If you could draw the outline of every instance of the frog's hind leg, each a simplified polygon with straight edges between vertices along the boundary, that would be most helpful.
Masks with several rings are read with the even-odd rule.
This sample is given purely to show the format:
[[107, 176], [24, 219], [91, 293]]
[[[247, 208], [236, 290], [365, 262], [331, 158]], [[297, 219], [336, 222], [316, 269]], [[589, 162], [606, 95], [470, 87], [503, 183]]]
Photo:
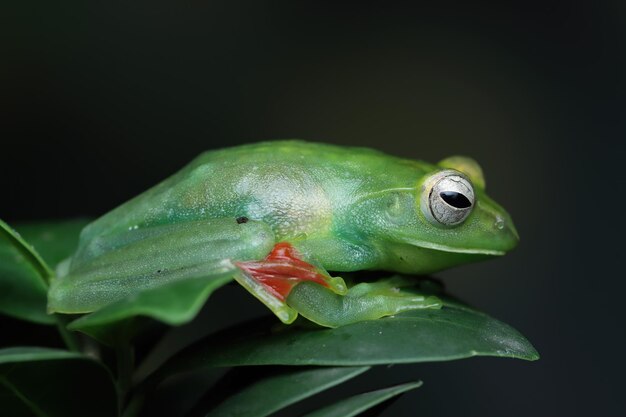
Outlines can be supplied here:
[[442, 304], [439, 298], [429, 295], [422, 295], [401, 288], [407, 286], [407, 280], [398, 276], [372, 283], [360, 283], [350, 288], [345, 296], [338, 295], [321, 286], [311, 282], [304, 282], [294, 287], [286, 300], [288, 304], [306, 318], [321, 325], [328, 327], [337, 327], [365, 320], [370, 320], [392, 315], [411, 310], [429, 308], [441, 308]]
[[94, 311], [106, 305], [128, 296], [169, 282], [190, 278], [204, 278], [208, 279], [229, 274], [264, 304], [285, 323], [291, 323], [298, 314], [284, 301], [295, 284], [305, 281], [312, 281], [337, 293], [345, 293], [346, 287], [342, 279], [330, 277], [323, 268], [305, 262], [297, 251], [288, 243], [276, 243], [275, 236], [270, 226], [266, 222], [240, 217], [211, 219], [184, 222], [168, 225], [132, 229], [119, 236], [111, 236], [97, 239], [103, 249], [98, 251], [92, 248], [77, 253], [63, 273], [53, 280], [48, 297], [48, 311], [60, 313], [81, 313]]
[[170, 282], [190, 278], [204, 278], [208, 280], [228, 274], [234, 277], [242, 274], [241, 270], [234, 265], [235, 261], [261, 259], [269, 253], [276, 243], [272, 228], [264, 222], [250, 220], [243, 223], [234, 217], [183, 222], [171, 225], [150, 227], [145, 229], [131, 230], [115, 239], [111, 237], [107, 243], [107, 250], [99, 254], [88, 252], [79, 253], [73, 257], [70, 264], [53, 279], [48, 296], [48, 312], [67, 313], [79, 313], [90, 312], [123, 298]]

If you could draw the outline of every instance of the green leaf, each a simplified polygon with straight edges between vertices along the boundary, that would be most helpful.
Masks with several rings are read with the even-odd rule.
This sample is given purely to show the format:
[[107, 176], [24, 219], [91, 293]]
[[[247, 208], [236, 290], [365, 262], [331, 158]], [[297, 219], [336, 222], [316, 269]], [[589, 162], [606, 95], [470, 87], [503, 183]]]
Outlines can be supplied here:
[[355, 377], [368, 370], [370, 367], [338, 367], [334, 368], [320, 368], [301, 370], [288, 370], [261, 380], [247, 387], [226, 399], [205, 416], [210, 417], [264, 417], [295, 403]]
[[30, 362], [50, 360], [61, 359], [66, 359], [83, 358], [81, 354], [69, 351], [36, 347], [30, 347], [13, 347], [0, 349], [0, 366], [10, 363], [23, 362]]
[[70, 256], [77, 244], [80, 231], [88, 221], [84, 220], [75, 220], [55, 222], [43, 222], [22, 224], [17, 226], [19, 233], [4, 222], [0, 220], [0, 313], [24, 320], [42, 324], [56, 324], [54, 317], [46, 313], [47, 295], [47, 284], [49, 279], [53, 274], [49, 265], [55, 265], [66, 257]]
[[42, 324], [55, 324], [54, 318], [46, 313], [47, 295], [47, 280], [51, 273], [45, 263], [33, 249], [13, 230], [5, 223], [0, 220], [0, 313], [24, 320]]
[[79, 236], [81, 231], [90, 221], [89, 219], [73, 219], [69, 220], [38, 222], [16, 224], [15, 228], [25, 240], [33, 246], [45, 261], [49, 265], [54, 267], [63, 260], [71, 256], [78, 245]]
[[317, 410], [302, 417], [353, 417], [383, 402], [403, 393], [421, 386], [423, 382], [417, 381], [374, 391], [353, 396]]
[[46, 283], [48, 282], [50, 277], [53, 276], [53, 271], [33, 247], [23, 239], [19, 233], [13, 229], [6, 223], [0, 219], [0, 233], [4, 238], [5, 242], [15, 247], [23, 256], [28, 262], [32, 264], [33, 268], [37, 270]]
[[117, 399], [115, 387], [110, 374], [99, 362], [80, 354], [60, 350], [26, 347], [0, 349], [0, 404], [2, 404], [2, 414], [14, 417], [27, 416], [50, 417], [82, 417], [86, 416], [107, 417], [117, 415]]
[[161, 375], [202, 367], [264, 365], [307, 365], [352, 366], [443, 361], [479, 356], [492, 356], [536, 360], [539, 356], [530, 343], [513, 328], [485, 314], [441, 296], [445, 306], [439, 310], [417, 310], [392, 317], [360, 322], [333, 329], [323, 328], [302, 320], [303, 327], [296, 324], [290, 326], [278, 325], [274, 319], [257, 320], [219, 332], [204, 339], [175, 355], [160, 372]]
[[[227, 272], [219, 275], [214, 275], [209, 278], [191, 278], [166, 284], [156, 288], [140, 292], [106, 306], [101, 309], [77, 319], [68, 325], [68, 329], [80, 331], [108, 344], [116, 343], [121, 339], [128, 339], [133, 326], [127, 322], [138, 316], [145, 316], [172, 325], [180, 325], [192, 320], [197, 314], [213, 291], [232, 280], [232, 272]], [[122, 328], [122, 334], [118, 333]]]

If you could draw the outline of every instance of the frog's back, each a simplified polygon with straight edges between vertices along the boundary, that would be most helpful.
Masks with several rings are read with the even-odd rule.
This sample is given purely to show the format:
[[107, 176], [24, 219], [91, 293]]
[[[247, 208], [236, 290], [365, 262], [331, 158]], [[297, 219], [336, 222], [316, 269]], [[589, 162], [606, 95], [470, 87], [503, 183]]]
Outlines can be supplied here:
[[299, 140], [280, 140], [241, 145], [236, 147], [206, 151], [193, 160], [187, 167], [196, 167], [207, 164], [227, 164], [231, 163], [246, 164], [252, 163], [256, 164], [273, 163], [281, 162], [293, 165], [300, 165], [304, 160], [308, 164], [319, 164], [320, 158], [324, 158], [324, 163], [329, 165], [336, 164], [346, 165], [346, 163], [361, 164], [365, 161], [371, 162], [372, 158], [397, 159], [374, 149], [362, 147], [349, 147]]
[[397, 158], [368, 148], [344, 147], [334, 145], [293, 140], [258, 143], [204, 152], [177, 173], [152, 188], [101, 217], [86, 227], [81, 234], [78, 257], [91, 257], [97, 255], [99, 240], [130, 233], [142, 228], [206, 218], [236, 216], [243, 212], [261, 196], [264, 201], [275, 199], [294, 200], [301, 198], [315, 198], [315, 191], [328, 194], [328, 190], [320, 190], [321, 184], [331, 181], [343, 181], [336, 193], [340, 196], [346, 183], [353, 187], [361, 186], [363, 178], [377, 177], [378, 182], [386, 176], [393, 180], [399, 175], [393, 170], [415, 170], [417, 174], [431, 165]]

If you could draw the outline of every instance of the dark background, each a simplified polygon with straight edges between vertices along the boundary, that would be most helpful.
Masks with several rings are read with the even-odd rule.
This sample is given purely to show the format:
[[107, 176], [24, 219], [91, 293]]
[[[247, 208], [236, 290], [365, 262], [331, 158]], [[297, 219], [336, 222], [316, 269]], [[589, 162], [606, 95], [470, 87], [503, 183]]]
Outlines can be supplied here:
[[[382, 373], [391, 381], [421, 378], [425, 386], [401, 398], [386, 412], [386, 416], [481, 416], [626, 415], [624, 373], [625, 335], [622, 305], [625, 277], [617, 262], [624, 249], [623, 160], [615, 149], [626, 133], [626, 9], [623, 2], [557, 2], [489, 5], [472, 2], [434, 6], [324, 2], [258, 3], [184, 1], [113, 4], [109, 2], [42, 2], [21, 2], [2, 14], [3, 51], [0, 61], [0, 216], [9, 222], [100, 215], [176, 171], [203, 150], [274, 138], [298, 138], [342, 144], [370, 146], [405, 157], [435, 161], [451, 154], [466, 154], [478, 159], [486, 173], [489, 194], [511, 212], [523, 240], [517, 250], [504, 258], [439, 274], [451, 292], [519, 329], [536, 347], [543, 357], [534, 363], [506, 359], [480, 358], [454, 362], [394, 367]], [[243, 309], [255, 302], [242, 291], [239, 297]]]

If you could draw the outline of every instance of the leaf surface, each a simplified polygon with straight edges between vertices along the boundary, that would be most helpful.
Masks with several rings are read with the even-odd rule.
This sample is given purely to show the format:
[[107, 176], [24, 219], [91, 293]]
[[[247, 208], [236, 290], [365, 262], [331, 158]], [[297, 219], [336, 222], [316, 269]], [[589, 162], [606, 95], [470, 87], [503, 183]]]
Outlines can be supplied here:
[[5, 223], [0, 220], [0, 313], [24, 320], [40, 324], [52, 324], [56, 321], [46, 313], [47, 296], [47, 281], [50, 276], [51, 272], [43, 260], [35, 251], [18, 233]]
[[167, 374], [200, 367], [266, 365], [303, 365], [354, 366], [443, 361], [479, 356], [491, 356], [535, 360], [540, 357], [529, 341], [513, 328], [489, 316], [443, 296], [444, 306], [441, 310], [417, 310], [392, 317], [360, 322], [333, 329], [319, 327], [303, 320], [290, 326], [280, 325], [273, 319], [256, 320], [213, 334], [175, 355], [160, 373]]
[[369, 367], [336, 367], [328, 368], [324, 367], [303, 370], [299, 369], [290, 369], [260, 380], [229, 397], [208, 413], [206, 417], [262, 417], [267, 416], [290, 405], [351, 379], [366, 371]]
[[46, 314], [48, 280], [53, 274], [51, 267], [70, 256], [77, 244], [80, 231], [88, 221], [80, 219], [67, 221], [27, 223], [18, 225], [15, 230], [0, 219], [0, 313], [8, 315], [16, 318], [41, 324], [52, 324], [56, 322], [53, 316]]
[[78, 218], [80, 219], [74, 219], [57, 221], [35, 222], [17, 224], [15, 227], [21, 236], [40, 254], [42, 259], [51, 267], [55, 267], [58, 263], [71, 256], [78, 245], [79, 236], [81, 231], [91, 220]]
[[381, 403], [410, 390], [420, 387], [423, 382], [417, 381], [374, 391], [353, 396], [340, 401], [307, 414], [302, 417], [352, 417], [358, 415], [367, 410]]
[[14, 229], [2, 220], [0, 220], [0, 233], [3, 237], [5, 242], [16, 248], [23, 256], [39, 273], [46, 283], [53, 274], [52, 270], [49, 266], [31, 244], [30, 244]]

